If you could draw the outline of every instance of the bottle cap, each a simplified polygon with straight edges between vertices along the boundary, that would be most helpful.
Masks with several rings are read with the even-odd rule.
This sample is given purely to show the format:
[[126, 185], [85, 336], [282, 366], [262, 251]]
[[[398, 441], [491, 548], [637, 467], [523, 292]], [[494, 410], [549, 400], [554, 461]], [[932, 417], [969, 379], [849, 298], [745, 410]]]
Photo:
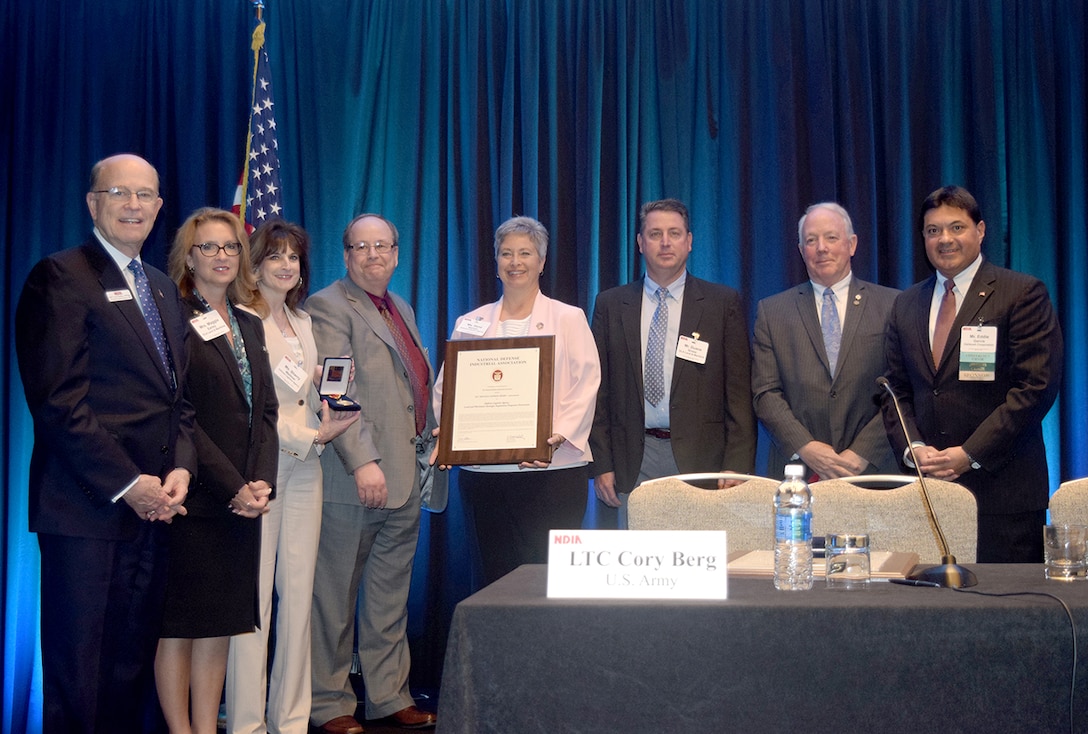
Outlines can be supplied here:
[[787, 478], [803, 478], [804, 474], [804, 467], [800, 464], [789, 464], [785, 466], [784, 475]]

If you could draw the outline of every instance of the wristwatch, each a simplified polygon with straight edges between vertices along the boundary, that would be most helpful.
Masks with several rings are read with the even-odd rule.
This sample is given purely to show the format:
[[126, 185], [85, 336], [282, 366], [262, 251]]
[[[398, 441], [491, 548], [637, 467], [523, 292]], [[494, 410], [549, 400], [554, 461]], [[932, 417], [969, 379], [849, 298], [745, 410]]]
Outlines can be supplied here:
[[965, 453], [970, 463], [970, 468], [974, 470], [981, 469], [981, 465], [968, 453], [965, 450]]

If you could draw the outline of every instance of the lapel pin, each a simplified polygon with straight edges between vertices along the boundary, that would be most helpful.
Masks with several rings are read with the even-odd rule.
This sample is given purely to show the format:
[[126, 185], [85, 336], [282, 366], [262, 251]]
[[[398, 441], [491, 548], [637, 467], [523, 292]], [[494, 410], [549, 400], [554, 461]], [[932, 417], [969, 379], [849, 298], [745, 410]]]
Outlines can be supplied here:
[[854, 304], [855, 306], [859, 305], [862, 297], [861, 294], [855, 294], [854, 299]]
[[698, 341], [700, 336], [700, 332], [692, 332], [693, 338], [694, 340]]

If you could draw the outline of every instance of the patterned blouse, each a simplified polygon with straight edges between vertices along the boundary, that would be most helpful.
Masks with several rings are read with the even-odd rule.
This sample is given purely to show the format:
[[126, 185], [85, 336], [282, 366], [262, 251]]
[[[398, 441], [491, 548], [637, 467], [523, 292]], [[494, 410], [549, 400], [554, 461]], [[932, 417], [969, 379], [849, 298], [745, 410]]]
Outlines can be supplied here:
[[[229, 326], [233, 339], [228, 342], [234, 355], [239, 372], [242, 379], [246, 399], [249, 410], [249, 419], [252, 424], [252, 371], [246, 350], [244, 340], [232, 305], [228, 298], [227, 307], [229, 319]], [[201, 303], [207, 313], [213, 310], [201, 294], [194, 289], [194, 293]]]

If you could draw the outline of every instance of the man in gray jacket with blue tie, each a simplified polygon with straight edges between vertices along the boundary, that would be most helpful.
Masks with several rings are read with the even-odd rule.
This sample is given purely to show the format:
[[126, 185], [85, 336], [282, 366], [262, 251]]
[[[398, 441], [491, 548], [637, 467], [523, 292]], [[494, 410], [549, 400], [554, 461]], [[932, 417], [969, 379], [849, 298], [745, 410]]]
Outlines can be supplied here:
[[811, 205], [800, 219], [798, 247], [811, 280], [759, 302], [754, 332], [752, 384], [755, 412], [774, 442], [769, 453], [768, 476], [781, 476], [785, 464], [801, 460], [809, 469], [809, 478], [827, 479], [869, 473], [895, 473], [897, 469], [879, 411], [877, 379], [886, 369], [883, 342], [886, 319], [898, 291], [860, 280], [852, 274], [851, 261], [858, 243], [848, 212], [835, 202]]

